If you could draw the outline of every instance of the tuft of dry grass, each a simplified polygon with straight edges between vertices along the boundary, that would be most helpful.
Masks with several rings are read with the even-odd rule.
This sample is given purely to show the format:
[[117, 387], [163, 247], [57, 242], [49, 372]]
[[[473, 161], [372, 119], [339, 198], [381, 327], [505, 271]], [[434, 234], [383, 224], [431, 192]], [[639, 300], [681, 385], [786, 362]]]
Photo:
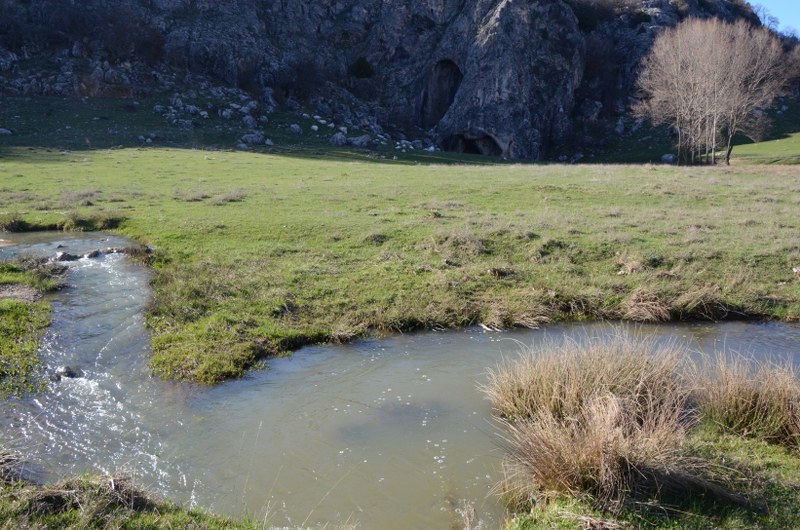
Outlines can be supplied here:
[[623, 398], [631, 397], [660, 396], [666, 397], [682, 391], [682, 382], [678, 372], [679, 364], [686, 354], [683, 348], [675, 344], [657, 345], [654, 340], [636, 337], [620, 333], [610, 338], [586, 338], [581, 341], [567, 339], [561, 344], [547, 343], [538, 351], [529, 349], [514, 361], [507, 360], [495, 369], [488, 371], [488, 382], [482, 388], [492, 404], [496, 416], [513, 421], [518, 418], [531, 418], [543, 411], [560, 420], [575, 417], [580, 414], [585, 404], [596, 396], [608, 393]]
[[800, 450], [800, 381], [794, 369], [788, 362], [781, 364], [770, 361], [759, 361], [739, 355], [731, 360], [720, 353], [713, 357], [709, 356], [694, 365], [693, 376], [697, 406], [705, 418], [731, 432]]
[[719, 288], [714, 286], [703, 286], [685, 292], [675, 300], [673, 307], [674, 311], [678, 314], [681, 320], [698, 319], [717, 321], [725, 319], [730, 313], [732, 309], [725, 301]]
[[[702, 467], [702, 462], [685, 454], [683, 446], [690, 425], [685, 414], [685, 394], [679, 393], [659, 397], [642, 395], [621, 397], [608, 392], [594, 394], [574, 417], [559, 419], [545, 410], [539, 410], [531, 417], [518, 421], [504, 421], [508, 454], [504, 467], [505, 477], [501, 487], [508, 503], [519, 509], [551, 495], [566, 495], [580, 498], [589, 495], [601, 509], [613, 511], [621, 507], [631, 493], [644, 490], [651, 492], [665, 486], [662, 478]], [[648, 401], [643, 409], [641, 399]]]
[[489, 374], [488, 382], [483, 388], [505, 432], [503, 438], [506, 451], [505, 477], [499, 486], [510, 506], [516, 510], [525, 509], [540, 501], [562, 497], [587, 498], [602, 510], [614, 512], [626, 505], [630, 498], [657, 495], [685, 495], [686, 491], [708, 493], [735, 503], [747, 502], [701, 477], [711, 473], [708, 462], [691, 455], [685, 447], [688, 433], [698, 419], [690, 404], [691, 393], [680, 362], [689, 353], [675, 344], [658, 345], [654, 340], [621, 334], [603, 339], [567, 340], [561, 344], [550, 343], [539, 351], [527, 350], [514, 362], [507, 361]]
[[118, 515], [123, 511], [132, 513], [155, 509], [158, 504], [151, 495], [135, 485], [131, 475], [122, 472], [111, 476], [86, 478], [80, 477], [69, 478], [55, 484], [43, 486], [28, 484], [14, 492], [14, 513], [23, 520], [30, 518], [55, 517], [77, 510], [82, 523], [89, 527], [91, 522]]
[[216, 205], [223, 205], [229, 203], [233, 203], [242, 202], [247, 196], [246, 192], [241, 189], [236, 190], [231, 190], [226, 193], [217, 196], [212, 199], [211, 204]]
[[19, 454], [14, 451], [2, 448], [0, 448], [0, 485], [4, 486], [9, 485], [21, 480], [22, 470], [22, 460]]
[[621, 307], [623, 319], [636, 322], [647, 322], [654, 323], [667, 322], [671, 319], [669, 304], [662, 296], [646, 287], [639, 287], [632, 292], [623, 302]]

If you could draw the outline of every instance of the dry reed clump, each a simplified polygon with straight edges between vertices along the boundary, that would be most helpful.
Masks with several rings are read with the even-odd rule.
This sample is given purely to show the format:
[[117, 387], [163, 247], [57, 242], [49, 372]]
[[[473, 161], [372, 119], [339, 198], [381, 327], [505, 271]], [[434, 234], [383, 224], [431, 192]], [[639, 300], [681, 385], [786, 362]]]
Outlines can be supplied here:
[[680, 361], [686, 354], [683, 348], [672, 344], [658, 345], [652, 340], [620, 334], [608, 339], [565, 340], [562, 344], [547, 343], [540, 352], [531, 350], [524, 352], [516, 361], [507, 361], [488, 373], [488, 383], [482, 388], [493, 405], [495, 415], [513, 421], [519, 418], [531, 418], [543, 410], [559, 420], [578, 416], [590, 398], [608, 393], [620, 397], [666, 397], [683, 392], [683, 384], [679, 372]]
[[697, 318], [714, 321], [725, 319], [731, 311], [729, 305], [724, 301], [719, 288], [711, 286], [703, 286], [686, 292], [677, 298], [673, 304], [673, 308], [680, 316], [682, 320], [690, 318]]
[[553, 495], [590, 496], [600, 508], [613, 511], [621, 507], [630, 495], [637, 492], [651, 493], [665, 489], [677, 490], [682, 487], [672, 477], [685, 476], [694, 478], [690, 471], [703, 466], [700, 461], [687, 455], [682, 447], [689, 427], [684, 407], [686, 397], [681, 394], [670, 396], [665, 400], [650, 396], [646, 414], [641, 414], [641, 403], [634, 397], [621, 397], [607, 393], [594, 395], [576, 416], [560, 420], [544, 410], [537, 411], [532, 417], [516, 422], [504, 421], [508, 454], [504, 464], [505, 478], [501, 487], [508, 503], [515, 508], [527, 507], [537, 500]]
[[685, 487], [707, 491], [712, 487], [694, 474], [704, 463], [685, 454], [683, 443], [693, 421], [688, 403], [689, 392], [679, 371], [679, 362], [686, 352], [676, 345], [658, 346], [651, 340], [620, 335], [604, 340], [567, 341], [561, 345], [551, 344], [541, 352], [528, 351], [516, 362], [508, 362], [489, 373], [489, 381], [484, 389], [507, 433], [504, 438], [508, 453], [505, 479], [501, 485], [508, 502], [518, 509], [553, 495], [589, 496], [601, 509], [612, 510], [623, 506], [630, 494], [663, 490], [680, 491]]
[[622, 319], [637, 322], [646, 322], [657, 323], [669, 321], [671, 317], [670, 313], [669, 304], [661, 295], [645, 287], [641, 287], [636, 289], [622, 302]]
[[93, 520], [105, 514], [115, 513], [119, 510], [140, 511], [155, 509], [157, 504], [146, 492], [135, 485], [131, 476], [127, 474], [117, 474], [109, 477], [71, 478], [53, 485], [25, 489], [25, 499], [19, 506], [22, 512], [32, 515], [52, 515], [78, 509], [86, 520]]
[[9, 485], [19, 481], [22, 477], [22, 460], [19, 454], [11, 450], [0, 448], [0, 485]]
[[715, 357], [707, 357], [695, 365], [693, 373], [697, 407], [706, 419], [736, 434], [757, 438], [800, 451], [800, 380], [790, 363], [780, 364], [769, 361], [765, 362], [739, 356], [729, 361], [719, 352]]

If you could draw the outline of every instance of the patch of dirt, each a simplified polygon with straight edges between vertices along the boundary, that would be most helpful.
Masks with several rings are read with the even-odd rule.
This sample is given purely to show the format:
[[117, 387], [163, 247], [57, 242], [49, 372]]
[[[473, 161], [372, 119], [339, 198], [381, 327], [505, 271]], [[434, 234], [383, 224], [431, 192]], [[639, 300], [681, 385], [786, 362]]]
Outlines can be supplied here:
[[32, 287], [23, 285], [0, 285], [0, 300], [5, 299], [10, 299], [28, 302], [34, 302], [40, 299], [42, 295], [38, 290]]

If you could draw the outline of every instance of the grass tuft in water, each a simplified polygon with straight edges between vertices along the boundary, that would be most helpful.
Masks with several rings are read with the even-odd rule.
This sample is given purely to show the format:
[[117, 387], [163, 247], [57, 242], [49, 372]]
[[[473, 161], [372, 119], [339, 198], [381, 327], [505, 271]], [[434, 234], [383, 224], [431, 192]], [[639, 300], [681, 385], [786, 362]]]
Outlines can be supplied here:
[[800, 458], [797, 453], [796, 406], [800, 384], [795, 373], [785, 365], [718, 357], [700, 364], [683, 363], [689, 352], [673, 345], [663, 345], [622, 335], [611, 339], [549, 344], [539, 351], [525, 351], [517, 361], [507, 361], [491, 373], [484, 389], [504, 430], [502, 446], [506, 449], [505, 478], [499, 487], [508, 505], [519, 514], [506, 527], [517, 529], [566, 528], [625, 528], [642, 527], [681, 529], [700, 528], [792, 528], [800, 525]]
[[769, 361], [758, 361], [739, 355], [730, 360], [720, 353], [714, 357], [706, 357], [694, 367], [696, 401], [704, 418], [724, 431], [784, 446], [795, 451], [800, 451], [800, 381], [794, 368], [787, 361], [781, 364]]

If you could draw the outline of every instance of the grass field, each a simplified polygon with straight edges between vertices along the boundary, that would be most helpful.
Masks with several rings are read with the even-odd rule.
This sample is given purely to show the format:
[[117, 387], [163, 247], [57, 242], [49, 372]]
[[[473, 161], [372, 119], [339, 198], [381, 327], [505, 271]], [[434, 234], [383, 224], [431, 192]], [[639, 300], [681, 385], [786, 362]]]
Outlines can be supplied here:
[[800, 133], [792, 133], [783, 137], [758, 143], [755, 143], [737, 146], [734, 151], [735, 154], [734, 159], [735, 163], [748, 164], [800, 164]]
[[799, 173], [786, 167], [676, 168], [657, 166], [479, 166], [428, 164], [368, 159], [335, 160], [306, 153], [291, 155], [158, 148], [81, 151], [5, 148], [0, 164], [0, 223], [10, 227], [113, 228], [153, 248], [154, 292], [148, 320], [154, 332], [152, 368], [161, 376], [210, 382], [238, 376], [263, 358], [287, 352], [309, 342], [348, 340], [368, 333], [469, 325], [481, 322], [498, 327], [542, 325], [554, 320], [595, 318], [658, 321], [677, 319], [768, 318], [792, 321], [800, 319], [800, 283], [791, 268], [800, 264]]

